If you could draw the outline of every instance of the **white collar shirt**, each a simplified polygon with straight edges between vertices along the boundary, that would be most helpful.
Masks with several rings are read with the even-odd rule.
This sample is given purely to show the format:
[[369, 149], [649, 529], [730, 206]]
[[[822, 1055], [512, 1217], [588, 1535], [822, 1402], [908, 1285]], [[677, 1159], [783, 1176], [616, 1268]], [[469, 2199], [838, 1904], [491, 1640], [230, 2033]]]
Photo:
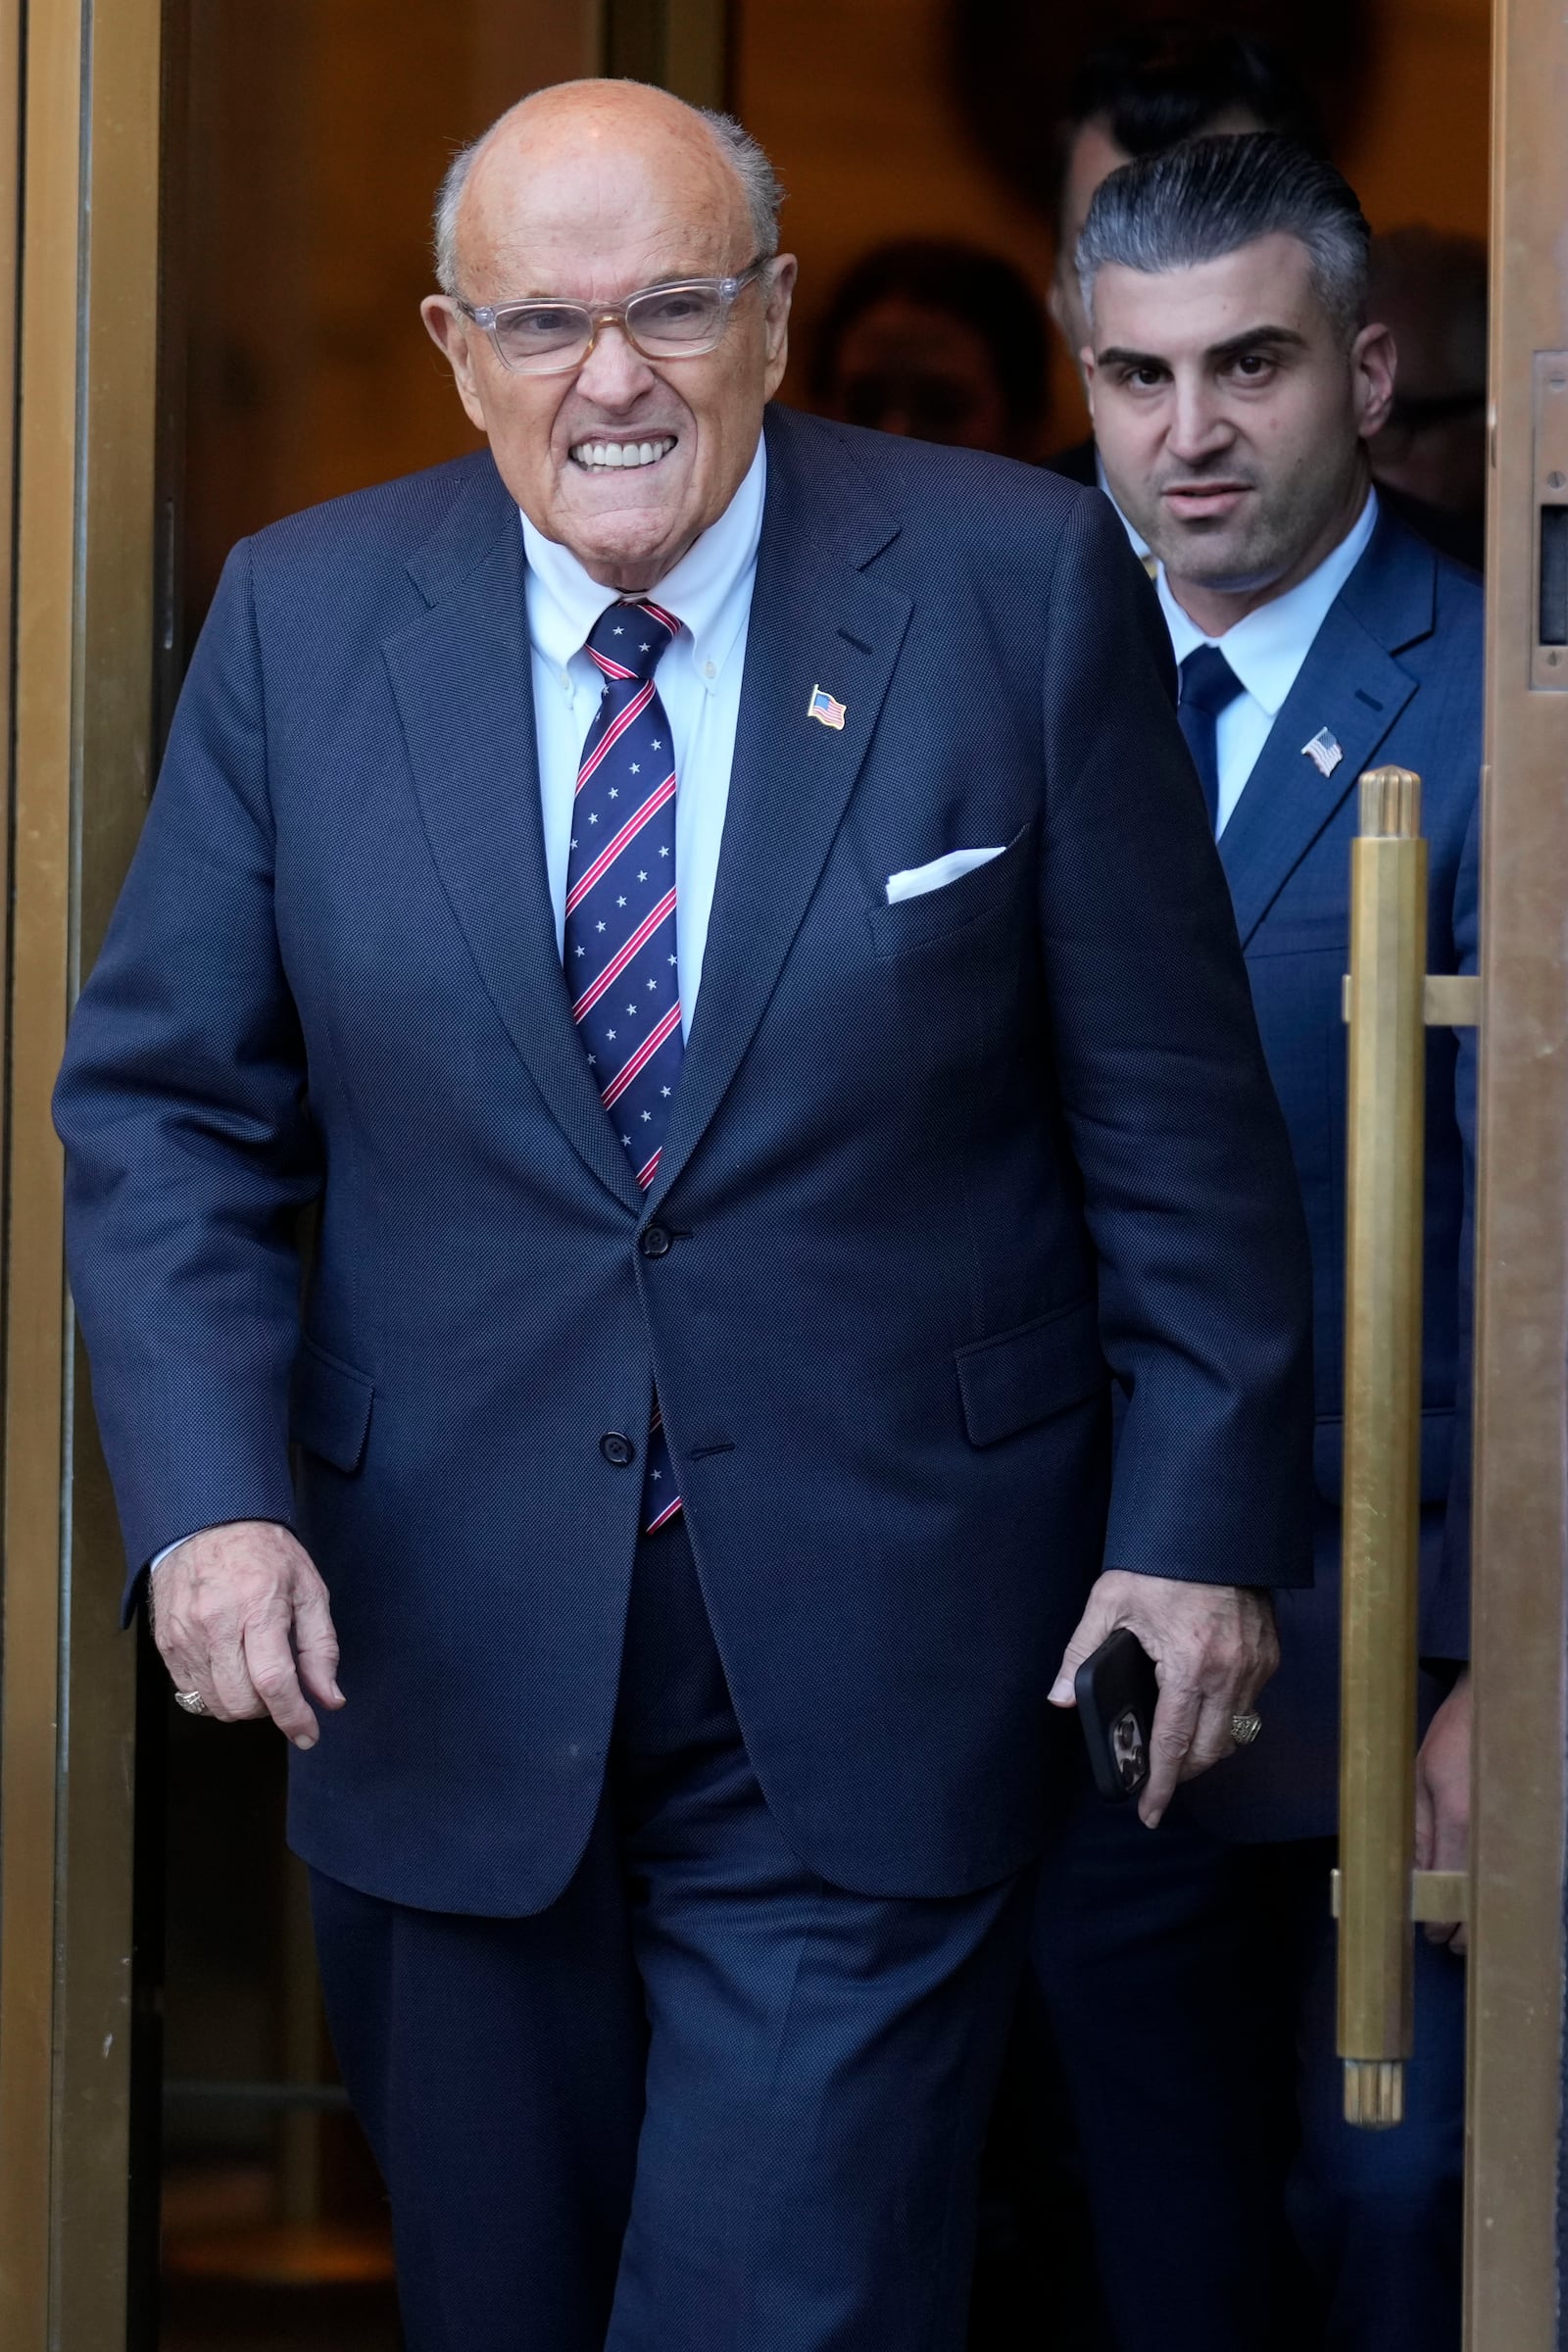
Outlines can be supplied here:
[[[730, 505], [650, 593], [681, 621], [680, 633], [661, 657], [656, 674], [658, 693], [669, 722], [676, 772], [676, 920], [683, 1033], [689, 1034], [700, 984], [724, 825], [766, 481], [765, 444], [760, 437], [756, 455]], [[563, 945], [572, 811], [584, 739], [599, 706], [604, 680], [585, 650], [588, 634], [617, 593], [593, 579], [566, 548], [546, 538], [521, 515], [526, 563], [526, 603], [546, 862], [559, 955]]]
[[1310, 574], [1294, 588], [1250, 612], [1217, 639], [1206, 635], [1174, 599], [1162, 565], [1156, 573], [1156, 586], [1178, 664], [1201, 645], [1217, 645], [1244, 689], [1216, 719], [1215, 742], [1218, 782], [1217, 834], [1222, 834], [1239, 802], [1282, 708], [1296, 682], [1325, 618], [1371, 540], [1379, 511], [1375, 492], [1369, 490], [1364, 507], [1348, 533]]

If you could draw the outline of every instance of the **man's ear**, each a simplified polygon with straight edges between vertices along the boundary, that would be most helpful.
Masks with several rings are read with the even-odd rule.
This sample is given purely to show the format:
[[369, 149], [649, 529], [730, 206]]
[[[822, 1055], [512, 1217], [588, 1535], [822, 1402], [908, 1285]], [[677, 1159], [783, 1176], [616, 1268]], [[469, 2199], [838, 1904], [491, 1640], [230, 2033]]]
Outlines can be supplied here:
[[769, 267], [765, 295], [764, 329], [766, 359], [765, 375], [765, 397], [770, 400], [783, 378], [788, 359], [788, 322], [798, 269], [798, 259], [789, 253], [775, 257]]
[[1397, 361], [1393, 332], [1381, 322], [1372, 322], [1360, 329], [1351, 347], [1352, 387], [1360, 438], [1370, 440], [1386, 421], [1394, 401]]
[[450, 365], [462, 403], [470, 421], [481, 431], [487, 430], [487, 421], [479, 395], [474, 364], [472, 324], [448, 297], [440, 294], [425, 297], [419, 309], [425, 328]]
[[1067, 354], [1076, 361], [1078, 357], [1076, 343], [1077, 323], [1063, 278], [1064, 264], [1059, 260], [1053, 270], [1046, 298], [1046, 307]]
[[1086, 344], [1077, 356], [1086, 400], [1092, 424], [1095, 413], [1095, 389], [1097, 370], [1093, 347]]
[[1077, 290], [1069, 275], [1070, 264], [1058, 256], [1046, 295], [1046, 306], [1065, 351], [1078, 368], [1083, 381], [1083, 355], [1078, 340], [1081, 330], [1081, 314], [1073, 298]]

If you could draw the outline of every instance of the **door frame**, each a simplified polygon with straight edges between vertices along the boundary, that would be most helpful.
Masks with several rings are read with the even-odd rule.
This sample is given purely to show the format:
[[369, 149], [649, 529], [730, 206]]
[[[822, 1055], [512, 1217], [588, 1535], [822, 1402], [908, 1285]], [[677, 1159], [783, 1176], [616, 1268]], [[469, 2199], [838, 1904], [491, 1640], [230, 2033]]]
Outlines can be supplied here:
[[1483, 986], [1477, 1210], [1473, 1835], [1467, 2124], [1466, 2342], [1476, 2352], [1558, 2352], [1558, 2146], [1562, 2105], [1565, 1781], [1568, 1771], [1568, 969], [1562, 936], [1568, 902], [1568, 690], [1531, 682], [1539, 611], [1535, 522], [1539, 502], [1534, 354], [1568, 350], [1568, 287], [1556, 254], [1568, 226], [1568, 20], [1555, 0], [1496, 0], [1494, 8], [1491, 389], [1482, 924]]
[[148, 801], [152, 748], [161, 32], [161, 0], [4, 0], [0, 18], [0, 381], [12, 394], [13, 462], [0, 469], [9, 770], [10, 911], [6, 947], [3, 1628], [0, 1679], [0, 2340], [17, 2352], [116, 2347], [126, 2341], [135, 1647], [116, 1633], [119, 1544], [63, 1268], [63, 1166], [47, 1109], [71, 1002], [98, 944]]

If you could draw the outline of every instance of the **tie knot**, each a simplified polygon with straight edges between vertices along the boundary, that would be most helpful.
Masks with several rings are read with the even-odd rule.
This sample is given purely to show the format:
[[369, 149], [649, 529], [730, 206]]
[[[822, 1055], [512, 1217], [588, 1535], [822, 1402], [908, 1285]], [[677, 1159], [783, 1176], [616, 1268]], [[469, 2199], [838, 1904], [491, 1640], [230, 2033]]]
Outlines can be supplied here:
[[647, 601], [613, 603], [598, 619], [586, 643], [591, 657], [610, 682], [645, 682], [652, 677], [659, 659], [680, 629], [679, 619], [663, 609]]
[[1204, 645], [1192, 652], [1180, 664], [1180, 702], [1216, 717], [1245, 690], [1221, 651], [1216, 646]]

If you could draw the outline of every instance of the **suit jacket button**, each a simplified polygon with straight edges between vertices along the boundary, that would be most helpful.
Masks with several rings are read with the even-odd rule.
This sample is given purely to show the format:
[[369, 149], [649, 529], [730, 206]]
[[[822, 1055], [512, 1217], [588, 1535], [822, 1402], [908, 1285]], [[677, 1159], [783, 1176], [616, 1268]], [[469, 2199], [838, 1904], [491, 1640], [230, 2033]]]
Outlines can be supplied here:
[[655, 1224], [648, 1227], [641, 1235], [639, 1246], [644, 1256], [648, 1258], [660, 1258], [668, 1252], [672, 1245], [672, 1236], [668, 1230], [661, 1225]]
[[612, 1432], [602, 1436], [599, 1442], [600, 1450], [606, 1462], [615, 1467], [625, 1467], [632, 1463], [635, 1457], [636, 1448], [631, 1440], [621, 1433]]

